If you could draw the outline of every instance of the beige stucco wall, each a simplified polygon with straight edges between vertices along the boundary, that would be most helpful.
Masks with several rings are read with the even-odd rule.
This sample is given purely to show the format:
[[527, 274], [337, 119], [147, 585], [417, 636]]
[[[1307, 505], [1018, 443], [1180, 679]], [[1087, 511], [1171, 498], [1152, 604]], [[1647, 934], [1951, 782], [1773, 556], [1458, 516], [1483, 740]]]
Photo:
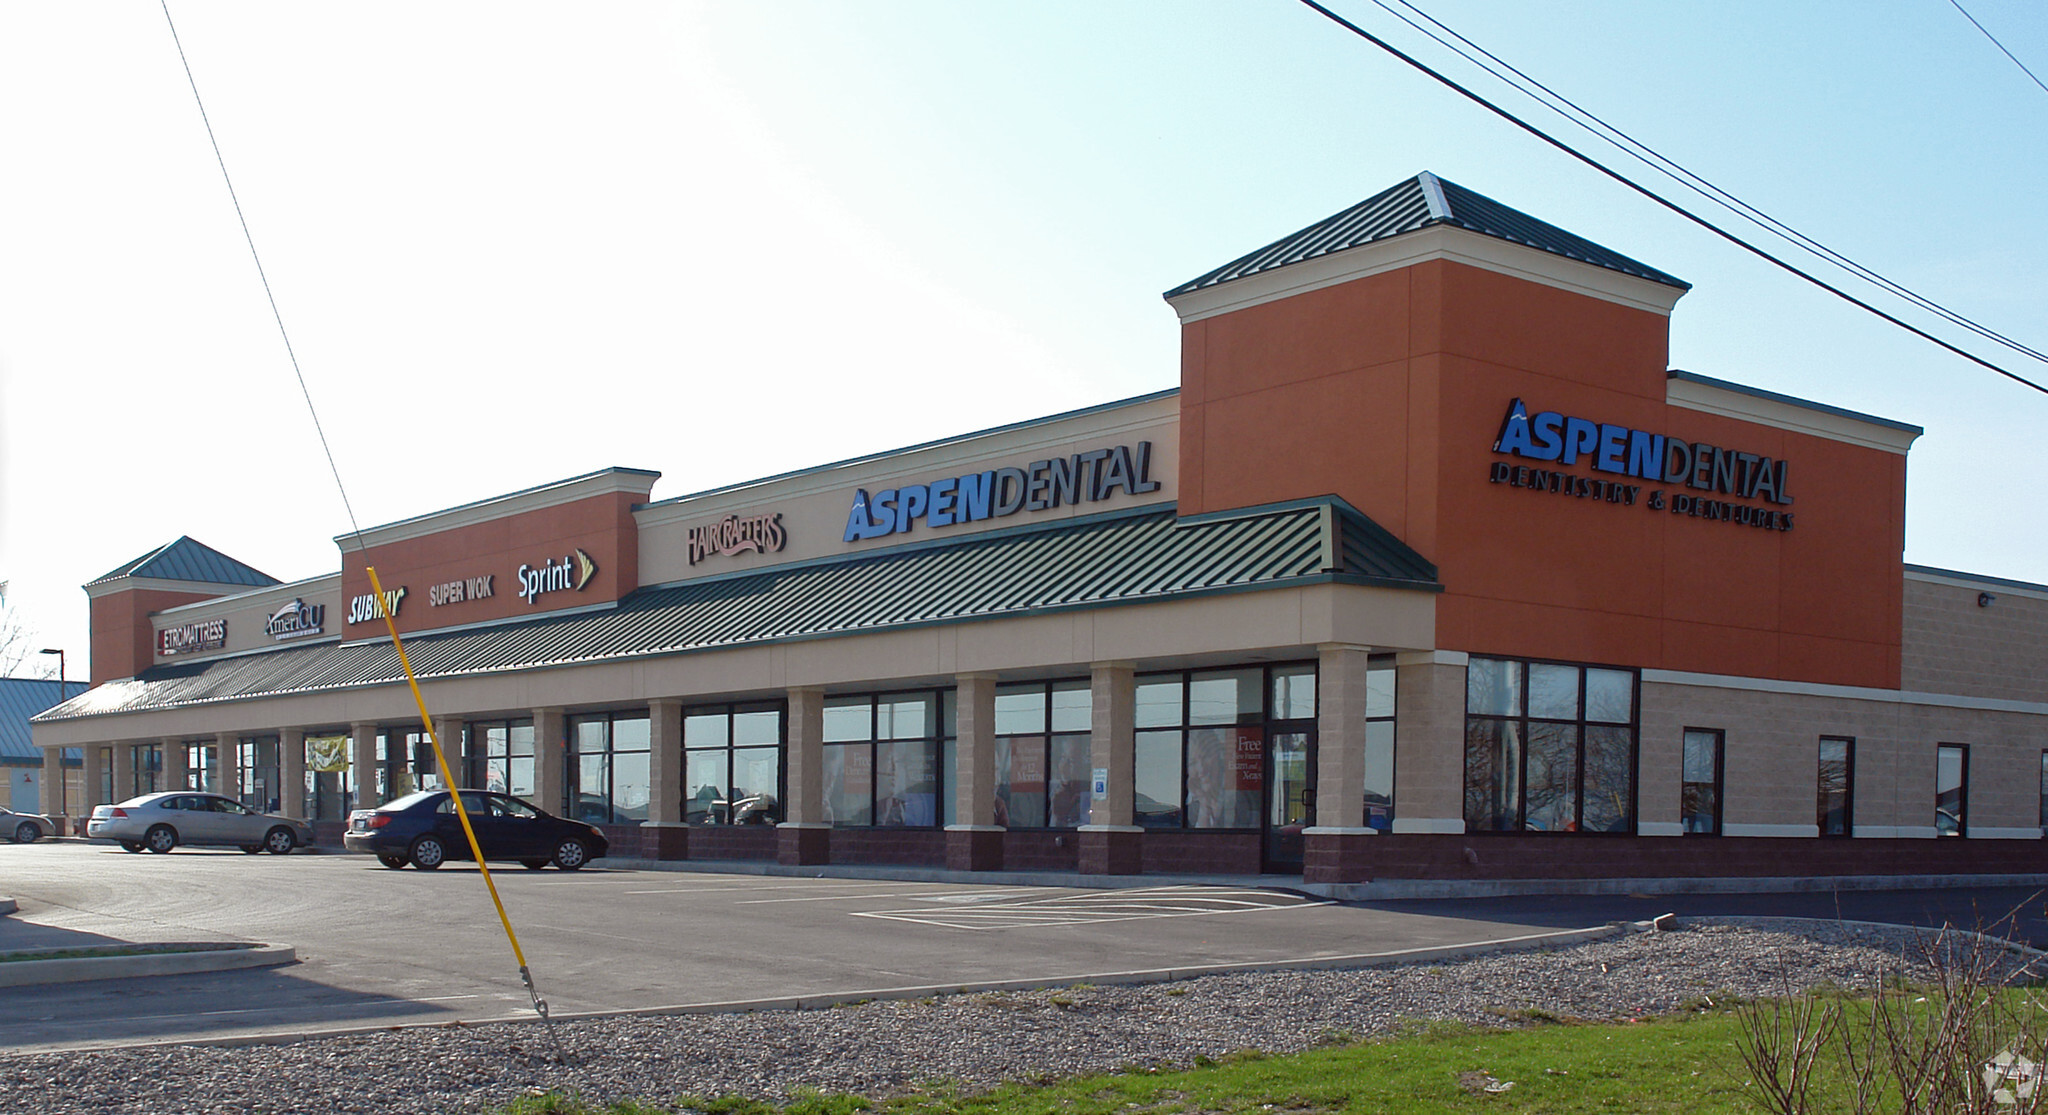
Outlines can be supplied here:
[[[2026, 701], [2048, 701], [2048, 591], [1908, 569], [1904, 585], [1903, 614], [1902, 688], [1910, 692], [1932, 692]], [[1980, 606], [1979, 597], [1988, 592], [1993, 598], [1987, 606]]]
[[[637, 510], [641, 584], [656, 585], [824, 557], [847, 557], [900, 544], [959, 538], [984, 531], [1095, 514], [1174, 499], [1179, 457], [1178, 397], [1167, 396], [952, 440], [936, 445], [701, 495], [663, 501]], [[1004, 467], [1024, 468], [1033, 461], [1138, 442], [1151, 442], [1149, 476], [1159, 490], [1136, 497], [1120, 491], [1109, 498], [932, 529], [921, 523], [911, 531], [853, 543], [843, 540], [855, 490], [875, 492]], [[689, 561], [688, 539], [691, 528], [712, 525], [730, 514], [745, 517], [779, 512], [787, 540], [782, 552], [710, 556], [693, 566]]]
[[[221, 651], [167, 656], [153, 652], [152, 661], [156, 666], [205, 660], [246, 652], [282, 649], [286, 647], [338, 641], [341, 635], [346, 608], [339, 572], [312, 579], [240, 593], [226, 598], [199, 602], [155, 613], [150, 621], [157, 632], [196, 621], [220, 619], [227, 620], [226, 645]], [[323, 633], [279, 639], [267, 634], [264, 626], [277, 610], [295, 600], [302, 600], [308, 605], [325, 605]]]

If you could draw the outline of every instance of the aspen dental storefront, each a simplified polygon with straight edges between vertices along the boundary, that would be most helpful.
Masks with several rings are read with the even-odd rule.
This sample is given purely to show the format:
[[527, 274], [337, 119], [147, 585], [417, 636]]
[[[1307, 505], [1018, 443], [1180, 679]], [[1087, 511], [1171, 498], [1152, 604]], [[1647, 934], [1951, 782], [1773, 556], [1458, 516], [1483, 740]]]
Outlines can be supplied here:
[[62, 747], [87, 749], [86, 801], [45, 801], [62, 815], [159, 787], [208, 787], [337, 827], [348, 809], [439, 781], [379, 614], [396, 618], [460, 779], [608, 826], [616, 853], [666, 859], [1134, 873], [1301, 874], [1308, 885], [1381, 884], [1386, 891], [1700, 878], [2042, 874], [2048, 800], [2048, 587], [1902, 565], [1905, 465], [1917, 428], [1667, 367], [1668, 319], [1685, 283], [1426, 173], [1167, 293], [1184, 326], [1179, 389], [693, 495], [653, 501], [654, 471], [612, 468], [338, 538], [339, 572], [287, 584], [184, 538], [91, 582], [93, 689], [34, 719], [33, 735], [54, 769]]

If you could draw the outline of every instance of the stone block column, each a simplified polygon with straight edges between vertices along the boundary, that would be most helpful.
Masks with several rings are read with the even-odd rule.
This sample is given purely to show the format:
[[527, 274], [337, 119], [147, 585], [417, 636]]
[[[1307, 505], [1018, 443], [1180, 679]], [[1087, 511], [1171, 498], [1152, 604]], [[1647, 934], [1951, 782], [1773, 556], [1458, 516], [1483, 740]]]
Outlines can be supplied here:
[[383, 804], [376, 786], [377, 748], [378, 726], [372, 723], [357, 723], [350, 727], [350, 756], [351, 772], [355, 785], [355, 799], [351, 808], [368, 809]]
[[301, 729], [285, 729], [279, 735], [279, 801], [282, 815], [302, 820], [306, 815], [305, 803], [306, 793], [306, 766], [305, 731]]
[[465, 738], [466, 721], [462, 718], [444, 715], [435, 721], [434, 730], [449, 770], [451, 788], [481, 788], [471, 786], [469, 755]]
[[1102, 773], [1103, 792], [1092, 796], [1090, 823], [1078, 827], [1078, 870], [1083, 874], [1138, 874], [1141, 870], [1142, 828], [1133, 824], [1135, 787], [1135, 664], [1128, 662], [1102, 662], [1091, 667], [1091, 745], [1092, 753], [1091, 790], [1096, 772]]
[[215, 735], [215, 768], [217, 772], [217, 784], [212, 788], [214, 792], [240, 800], [239, 736], [233, 733], [223, 732]]
[[162, 739], [164, 791], [183, 791], [189, 789], [189, 754], [184, 739]]
[[533, 708], [535, 763], [535, 804], [545, 811], [565, 816], [570, 815], [567, 773], [567, 718], [564, 709], [557, 707]]
[[994, 718], [997, 675], [988, 672], [956, 675], [957, 719], [955, 823], [946, 827], [946, 857], [949, 870], [1000, 870], [1003, 865], [1003, 827], [994, 824], [995, 769]]
[[1399, 654], [1396, 661], [1397, 708], [1394, 821], [1393, 834], [1462, 834], [1465, 830], [1463, 815], [1463, 763], [1466, 674], [1465, 655], [1452, 652], [1416, 652]]
[[787, 787], [786, 818], [777, 828], [778, 861], [785, 865], [809, 865], [829, 862], [831, 827], [824, 819], [823, 785], [823, 714], [824, 690], [820, 687], [798, 687], [787, 691]]
[[1369, 879], [1368, 842], [1376, 833], [1364, 824], [1368, 648], [1346, 644], [1326, 644], [1318, 647], [1317, 704], [1317, 778], [1314, 824], [1305, 830], [1304, 880], [1308, 882], [1357, 882]]
[[684, 762], [682, 701], [672, 698], [656, 698], [649, 701], [650, 743], [650, 794], [647, 820], [643, 822], [642, 853], [660, 861], [688, 859], [688, 827], [683, 820]]
[[82, 816], [89, 816], [93, 808], [102, 804], [112, 804], [105, 800], [106, 786], [101, 772], [107, 769], [108, 758], [106, 745], [93, 745], [82, 748], [83, 793], [78, 812]]
[[135, 795], [135, 744], [131, 741], [123, 741], [112, 745], [112, 804], [124, 801]]

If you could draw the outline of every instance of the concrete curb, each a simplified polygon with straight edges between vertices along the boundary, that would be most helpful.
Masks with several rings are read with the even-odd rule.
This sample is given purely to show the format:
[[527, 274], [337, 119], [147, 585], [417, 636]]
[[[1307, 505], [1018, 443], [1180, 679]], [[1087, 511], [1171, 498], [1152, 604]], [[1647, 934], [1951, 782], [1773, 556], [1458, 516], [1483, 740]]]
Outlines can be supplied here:
[[18, 905], [17, 900], [11, 897], [0, 897], [0, 916], [5, 916], [18, 912]]
[[[290, 946], [258, 945], [249, 947], [215, 948], [191, 952], [166, 952], [124, 956], [84, 957], [0, 962], [0, 988], [125, 978], [150, 977], [278, 966], [296, 962], [295, 949]], [[25, 954], [38, 951], [61, 952], [70, 950], [59, 948], [42, 950], [19, 950]]]

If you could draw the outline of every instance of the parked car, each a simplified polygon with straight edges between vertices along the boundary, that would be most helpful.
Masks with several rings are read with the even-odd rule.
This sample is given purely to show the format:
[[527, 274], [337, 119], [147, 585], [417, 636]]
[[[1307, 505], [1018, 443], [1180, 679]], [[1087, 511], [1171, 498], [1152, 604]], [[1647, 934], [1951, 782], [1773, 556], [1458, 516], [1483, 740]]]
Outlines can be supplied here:
[[0, 807], [0, 836], [19, 844], [32, 843], [40, 839], [54, 836], [56, 829], [50, 818], [40, 815], [20, 813]]
[[304, 820], [257, 812], [226, 796], [185, 790], [147, 794], [116, 804], [95, 807], [86, 827], [88, 838], [117, 842], [127, 852], [167, 853], [179, 845], [237, 847], [249, 854], [267, 851], [280, 856], [315, 841], [311, 824]]
[[[608, 853], [608, 841], [599, 829], [586, 823], [553, 816], [514, 796], [487, 791], [461, 790], [462, 800], [485, 861], [515, 861], [534, 871], [553, 863], [560, 870], [573, 871]], [[470, 851], [449, 790], [412, 793], [373, 810], [354, 810], [343, 843], [348, 851], [375, 855], [385, 867], [399, 869], [409, 863], [422, 870], [435, 870], [450, 858], [470, 859]]]

